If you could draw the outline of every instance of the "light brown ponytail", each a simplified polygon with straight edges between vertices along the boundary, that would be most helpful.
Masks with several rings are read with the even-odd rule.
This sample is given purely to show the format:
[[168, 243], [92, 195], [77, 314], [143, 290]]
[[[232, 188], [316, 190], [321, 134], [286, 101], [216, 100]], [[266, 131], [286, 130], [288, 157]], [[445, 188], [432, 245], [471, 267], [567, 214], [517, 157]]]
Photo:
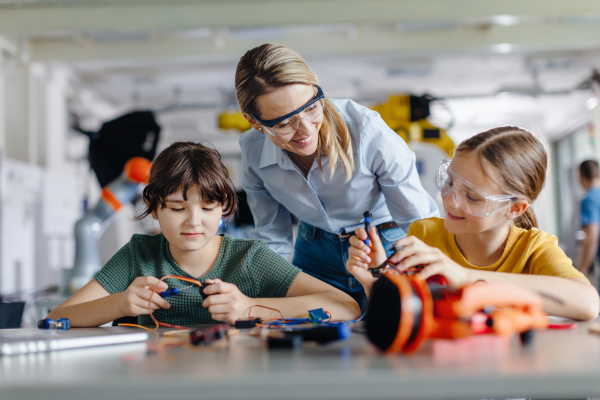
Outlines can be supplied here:
[[488, 176], [497, 176], [501, 179], [496, 183], [507, 193], [528, 201], [529, 205], [525, 212], [513, 221], [516, 226], [527, 230], [537, 226], [537, 219], [531, 205], [537, 198], [543, 187], [545, 181], [548, 158], [544, 145], [529, 132], [517, 127], [507, 126], [492, 129], [478, 134], [463, 142], [457, 147], [456, 152], [467, 152], [474, 151], [484, 171], [488, 171], [491, 166], [494, 170], [494, 174], [487, 173]]
[[[281, 87], [294, 84], [302, 84], [314, 86], [318, 85], [318, 78], [298, 53], [282, 45], [272, 44], [263, 44], [248, 51], [240, 60], [237, 66], [235, 80], [237, 98], [242, 111], [255, 115], [260, 116], [255, 100], [262, 95], [269, 93]], [[326, 97], [323, 122], [318, 136], [317, 163], [322, 173], [321, 156], [323, 152], [327, 157], [331, 178], [340, 163], [344, 169], [346, 181], [350, 180], [355, 166], [351, 138], [345, 122], [340, 114]]]

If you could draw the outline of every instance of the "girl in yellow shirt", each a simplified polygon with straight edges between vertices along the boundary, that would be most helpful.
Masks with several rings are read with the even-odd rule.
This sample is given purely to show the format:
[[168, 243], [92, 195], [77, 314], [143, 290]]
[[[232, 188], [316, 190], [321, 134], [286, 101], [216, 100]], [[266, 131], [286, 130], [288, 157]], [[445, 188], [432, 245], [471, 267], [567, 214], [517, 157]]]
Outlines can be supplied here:
[[[432, 218], [416, 221], [410, 226], [407, 237], [397, 241], [395, 245], [397, 251], [390, 260], [399, 270], [424, 265], [419, 275], [424, 279], [436, 275], [444, 276], [451, 287], [459, 288], [479, 280], [515, 283], [544, 294], [544, 308], [547, 313], [575, 319], [589, 320], [598, 316], [600, 304], [598, 292], [580, 272], [575, 269], [571, 261], [557, 244], [556, 237], [538, 229], [535, 215], [530, 206], [540, 193], [545, 180], [548, 157], [542, 144], [530, 133], [517, 127], [500, 127], [481, 133], [463, 142], [457, 147], [454, 157], [441, 163], [438, 178], [446, 218]], [[363, 228], [358, 228], [350, 241], [349, 258], [346, 264], [347, 270], [361, 282], [368, 296], [375, 280], [368, 269], [376, 267], [386, 259], [385, 251], [374, 227], [370, 227], [370, 245], [363, 244], [368, 234]]]

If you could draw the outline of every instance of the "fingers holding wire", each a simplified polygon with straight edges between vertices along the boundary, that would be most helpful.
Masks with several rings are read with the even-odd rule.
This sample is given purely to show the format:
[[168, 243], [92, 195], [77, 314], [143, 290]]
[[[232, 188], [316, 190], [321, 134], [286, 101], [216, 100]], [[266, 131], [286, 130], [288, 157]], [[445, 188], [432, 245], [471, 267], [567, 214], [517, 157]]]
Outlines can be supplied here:
[[408, 236], [408, 237], [401, 239], [396, 242], [394, 246], [397, 250], [390, 258], [390, 262], [396, 264], [403, 262], [406, 259], [416, 254], [429, 252], [433, 248], [427, 245], [420, 240], [413, 236]]
[[367, 237], [366, 231], [362, 228], [357, 228], [354, 235], [349, 238], [350, 248], [354, 248], [361, 251], [366, 254], [368, 254], [372, 251], [370, 247], [363, 242]]
[[368, 268], [371, 261], [371, 257], [369, 257], [368, 253], [363, 250], [353, 246], [348, 249], [349, 261], [354, 261], [356, 265], [364, 268]]

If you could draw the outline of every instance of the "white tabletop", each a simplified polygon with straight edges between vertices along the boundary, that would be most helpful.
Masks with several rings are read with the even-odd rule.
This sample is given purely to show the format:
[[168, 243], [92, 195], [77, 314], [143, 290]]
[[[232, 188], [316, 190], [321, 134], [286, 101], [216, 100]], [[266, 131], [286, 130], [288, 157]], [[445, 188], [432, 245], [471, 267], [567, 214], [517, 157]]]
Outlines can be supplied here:
[[478, 336], [456, 341], [430, 341], [416, 353], [409, 355], [384, 356], [371, 346], [363, 335], [354, 333], [350, 339], [322, 346], [306, 343], [301, 349], [269, 351], [259, 339], [244, 332], [232, 337], [228, 345], [224, 342], [208, 347], [171, 349], [158, 353], [148, 352], [146, 343], [133, 344], [16, 356], [0, 357], [0, 398], [55, 399], [102, 399], [106, 398], [157, 399], [199, 398], [206, 399], [393, 399], [494, 398], [583, 398], [600, 396], [600, 336], [586, 332], [588, 324], [580, 323], [578, 329], [538, 331], [530, 348], [523, 348], [516, 337], [510, 340], [489, 336]]

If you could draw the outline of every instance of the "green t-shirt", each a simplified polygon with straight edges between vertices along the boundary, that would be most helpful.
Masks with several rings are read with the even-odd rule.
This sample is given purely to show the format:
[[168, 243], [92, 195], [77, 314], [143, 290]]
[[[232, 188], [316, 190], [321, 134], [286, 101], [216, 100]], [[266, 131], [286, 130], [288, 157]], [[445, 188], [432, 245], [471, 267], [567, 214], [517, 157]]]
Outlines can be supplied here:
[[[218, 278], [225, 282], [234, 283], [245, 296], [253, 298], [285, 297], [290, 286], [301, 271], [269, 248], [264, 241], [240, 239], [224, 234], [217, 261], [212, 269], [202, 277], [193, 277], [183, 270], [171, 256], [168, 242], [162, 234], [154, 235], [135, 234], [128, 243], [115, 254], [94, 277], [111, 294], [124, 291], [139, 276], [152, 276], [160, 278], [166, 275], [177, 275], [201, 281]], [[173, 324], [184, 325], [217, 323], [210, 315], [207, 309], [202, 307], [202, 299], [199, 288], [193, 287], [167, 299], [171, 305], [171, 309], [160, 309], [153, 312], [158, 321]], [[185, 281], [169, 278], [164, 281], [172, 288], [181, 288], [191, 285]], [[137, 319], [140, 325], [154, 325], [149, 315], [140, 315]]]

